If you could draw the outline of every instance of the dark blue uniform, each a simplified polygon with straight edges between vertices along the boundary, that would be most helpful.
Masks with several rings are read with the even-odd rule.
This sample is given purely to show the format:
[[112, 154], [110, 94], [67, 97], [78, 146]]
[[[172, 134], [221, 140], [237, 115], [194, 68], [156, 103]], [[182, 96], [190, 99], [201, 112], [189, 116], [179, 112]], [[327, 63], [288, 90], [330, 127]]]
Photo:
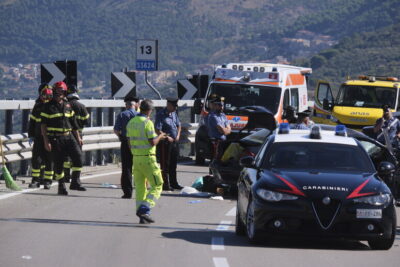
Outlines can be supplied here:
[[[181, 189], [181, 186], [178, 184], [176, 171], [177, 167], [177, 161], [179, 153], [179, 146], [177, 141], [170, 142], [166, 139], [161, 141], [157, 147], [160, 164], [161, 169], [164, 182], [164, 190], [176, 189]], [[175, 140], [178, 135], [178, 130], [181, 124], [176, 112], [170, 112], [165, 108], [156, 114], [155, 129], [156, 129], [165, 133]]]
[[130, 149], [129, 140], [126, 135], [126, 126], [130, 120], [138, 114], [135, 109], [131, 108], [126, 110], [122, 112], [117, 116], [116, 121], [113, 129], [122, 133], [118, 136], [121, 142], [120, 150], [121, 148], [121, 162], [122, 166], [121, 181], [121, 187], [124, 193], [123, 198], [131, 198], [133, 189], [132, 182], [132, 176], [133, 156]]
[[218, 131], [217, 126], [218, 125], [222, 127], [227, 127], [229, 123], [227, 118], [225, 114], [222, 112], [210, 112], [207, 119], [208, 136], [211, 138], [218, 140], [222, 140], [222, 141], [226, 140], [226, 136]]

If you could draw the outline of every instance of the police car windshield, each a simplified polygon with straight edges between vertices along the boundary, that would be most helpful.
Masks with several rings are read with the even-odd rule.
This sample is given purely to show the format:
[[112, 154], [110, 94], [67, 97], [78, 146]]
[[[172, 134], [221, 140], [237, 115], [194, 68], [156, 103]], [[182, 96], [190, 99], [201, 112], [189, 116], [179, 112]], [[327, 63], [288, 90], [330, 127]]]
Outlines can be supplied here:
[[233, 111], [240, 107], [247, 106], [262, 106], [270, 110], [274, 115], [277, 111], [280, 99], [281, 92], [281, 88], [265, 86], [256, 85], [236, 84], [228, 84], [212, 83], [209, 93], [209, 98], [214, 94], [225, 98], [225, 107], [224, 107], [226, 111]]
[[396, 92], [394, 88], [385, 87], [367, 86], [344, 85], [340, 89], [337, 100], [337, 105], [343, 106], [360, 107], [380, 108], [384, 105], [389, 105], [390, 107], [394, 107], [396, 98]]
[[358, 146], [324, 143], [300, 142], [289, 142], [287, 143], [274, 143], [269, 151], [268, 151], [264, 161], [263, 167], [269, 169], [273, 168], [278, 169], [291, 169], [311, 171], [318, 170], [332, 172], [350, 172], [371, 173], [375, 172], [374, 167], [367, 154]]

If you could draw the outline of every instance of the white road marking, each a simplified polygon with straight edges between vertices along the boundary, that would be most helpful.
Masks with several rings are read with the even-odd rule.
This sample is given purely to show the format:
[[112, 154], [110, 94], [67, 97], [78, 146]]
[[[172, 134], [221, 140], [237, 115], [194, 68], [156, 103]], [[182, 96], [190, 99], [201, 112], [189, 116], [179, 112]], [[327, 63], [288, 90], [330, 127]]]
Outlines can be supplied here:
[[236, 207], [233, 207], [232, 209], [225, 214], [225, 216], [236, 216]]
[[233, 222], [229, 221], [221, 221], [217, 228], [215, 229], [218, 231], [227, 231], [229, 229], [230, 225]]
[[[37, 191], [43, 189], [41, 188], [38, 188], [34, 189], [26, 189], [21, 191], [10, 193], [5, 194], [0, 196], [0, 200], [5, 199], [22, 194], [26, 193], [31, 192]], [[99, 177], [104, 176], [112, 175], [121, 173], [121, 171], [116, 171], [114, 172], [104, 173], [92, 175], [89, 175], [81, 177], [81, 180], [85, 180]], [[55, 186], [59, 184], [57, 182], [53, 182], [51, 186]]]
[[224, 250], [224, 238], [222, 237], [212, 237], [211, 243], [212, 245], [211, 249], [214, 250]]
[[229, 265], [227, 259], [222, 257], [213, 257], [213, 262], [215, 267], [229, 267]]

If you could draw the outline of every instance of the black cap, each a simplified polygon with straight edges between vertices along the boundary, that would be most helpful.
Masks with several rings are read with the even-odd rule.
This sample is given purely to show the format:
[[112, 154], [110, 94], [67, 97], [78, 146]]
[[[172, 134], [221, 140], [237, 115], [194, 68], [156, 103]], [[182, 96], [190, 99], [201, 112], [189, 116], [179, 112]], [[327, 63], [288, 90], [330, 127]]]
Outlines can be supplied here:
[[131, 96], [127, 96], [124, 98], [124, 102], [130, 102], [134, 101], [135, 102], [139, 102], [139, 98], [137, 97]]
[[306, 111], [299, 112], [297, 113], [298, 117], [303, 117], [301, 118], [308, 117], [311, 115], [311, 111], [309, 110], [304, 110]]
[[224, 97], [216, 97], [214, 98], [213, 98], [209, 101], [212, 103], [216, 104], [220, 104], [222, 105], [225, 99]]
[[168, 102], [176, 106], [177, 106], [177, 103], [179, 99], [176, 97], [168, 97], [166, 98], [167, 102]]
[[384, 112], [389, 112], [390, 110], [390, 106], [388, 105], [383, 105], [382, 108]]

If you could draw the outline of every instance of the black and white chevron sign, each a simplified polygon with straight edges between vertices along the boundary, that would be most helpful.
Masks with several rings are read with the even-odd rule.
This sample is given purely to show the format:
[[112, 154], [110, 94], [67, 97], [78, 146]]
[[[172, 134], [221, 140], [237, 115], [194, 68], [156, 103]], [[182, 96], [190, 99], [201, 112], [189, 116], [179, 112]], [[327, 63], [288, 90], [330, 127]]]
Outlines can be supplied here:
[[66, 60], [62, 61], [56, 61], [52, 63], [41, 63], [41, 83], [47, 83], [51, 85], [59, 81], [64, 81], [68, 85], [73, 85], [77, 86], [77, 61], [73, 60]]
[[135, 72], [115, 72], [111, 73], [111, 83], [112, 97], [119, 98], [123, 98], [127, 96], [136, 96], [136, 79]]

